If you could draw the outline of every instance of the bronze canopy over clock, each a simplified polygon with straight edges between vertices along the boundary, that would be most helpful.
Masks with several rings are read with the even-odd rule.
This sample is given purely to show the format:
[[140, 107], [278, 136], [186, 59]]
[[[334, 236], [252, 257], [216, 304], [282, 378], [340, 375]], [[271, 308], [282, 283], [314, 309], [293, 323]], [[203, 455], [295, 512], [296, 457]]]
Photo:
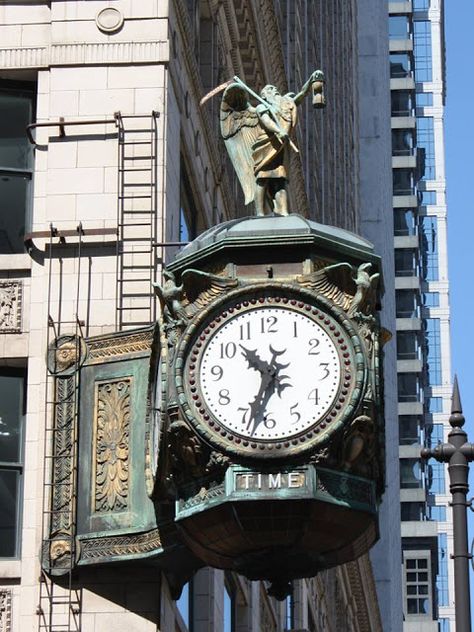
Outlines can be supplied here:
[[274, 459], [305, 455], [314, 448], [324, 445], [336, 431], [340, 431], [359, 404], [367, 370], [361, 343], [355, 330], [342, 311], [322, 297], [318, 299], [306, 291], [279, 283], [244, 287], [227, 294], [206, 313], [192, 323], [185, 332], [177, 356], [175, 375], [180, 405], [185, 418], [208, 443], [240, 457]]

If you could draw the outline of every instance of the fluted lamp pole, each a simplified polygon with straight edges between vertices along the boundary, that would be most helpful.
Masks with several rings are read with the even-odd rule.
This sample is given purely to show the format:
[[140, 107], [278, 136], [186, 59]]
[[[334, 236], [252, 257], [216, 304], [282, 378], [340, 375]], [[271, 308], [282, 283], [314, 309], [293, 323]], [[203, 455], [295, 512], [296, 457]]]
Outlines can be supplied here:
[[424, 459], [434, 458], [439, 462], [448, 463], [448, 470], [452, 497], [453, 519], [453, 532], [455, 587], [455, 604], [456, 632], [471, 632], [471, 624], [469, 578], [469, 562], [471, 558], [468, 548], [467, 511], [468, 504], [466, 499], [469, 488], [468, 484], [469, 462], [474, 461], [474, 444], [468, 442], [467, 434], [462, 428], [465, 422], [462, 410], [457, 377], [455, 376], [453, 390], [451, 415], [449, 421], [452, 428], [448, 436], [448, 443], [439, 444], [433, 449], [423, 448], [420, 455]]

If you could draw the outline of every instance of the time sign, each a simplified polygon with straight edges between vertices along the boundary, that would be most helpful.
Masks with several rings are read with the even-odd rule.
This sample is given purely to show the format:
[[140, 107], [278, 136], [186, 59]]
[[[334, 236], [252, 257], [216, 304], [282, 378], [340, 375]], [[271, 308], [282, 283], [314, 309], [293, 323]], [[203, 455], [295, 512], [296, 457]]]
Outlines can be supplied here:
[[330, 311], [296, 298], [270, 293], [264, 296], [228, 301], [200, 326], [193, 327], [185, 343], [184, 379], [178, 379], [184, 386], [186, 416], [201, 431], [221, 444], [231, 445], [236, 451], [265, 450], [286, 451], [292, 446], [317, 442], [337, 425], [351, 401], [358, 378], [353, 341], [355, 333], [346, 331], [347, 325], [340, 322]]

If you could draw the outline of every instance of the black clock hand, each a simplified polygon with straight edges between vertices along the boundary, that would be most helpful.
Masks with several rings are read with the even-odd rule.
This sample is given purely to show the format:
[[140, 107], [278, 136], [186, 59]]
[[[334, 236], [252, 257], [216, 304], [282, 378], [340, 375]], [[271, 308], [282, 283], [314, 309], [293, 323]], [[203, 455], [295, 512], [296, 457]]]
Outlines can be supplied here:
[[255, 350], [249, 350], [240, 345], [244, 356], [249, 363], [249, 367], [259, 371], [261, 374], [261, 383], [258, 391], [254, 399], [250, 404], [250, 414], [247, 429], [250, 429], [253, 422], [253, 427], [251, 431], [251, 437], [262, 421], [265, 421], [264, 411], [269, 400], [277, 389], [279, 397], [285, 388], [292, 385], [288, 383], [283, 383], [283, 379], [289, 379], [288, 375], [279, 375], [280, 371], [289, 366], [289, 363], [285, 364], [278, 363], [276, 360], [277, 357], [284, 354], [287, 350], [278, 351], [269, 344], [269, 348], [272, 355], [270, 362], [265, 361], [260, 358]]

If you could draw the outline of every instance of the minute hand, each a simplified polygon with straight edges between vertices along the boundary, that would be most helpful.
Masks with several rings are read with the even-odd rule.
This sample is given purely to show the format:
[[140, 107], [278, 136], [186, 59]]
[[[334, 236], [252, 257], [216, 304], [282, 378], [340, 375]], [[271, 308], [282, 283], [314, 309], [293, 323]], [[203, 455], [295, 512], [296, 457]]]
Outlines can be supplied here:
[[249, 363], [249, 367], [259, 371], [262, 377], [259, 389], [254, 399], [250, 404], [250, 414], [247, 429], [249, 430], [252, 426], [251, 435], [252, 437], [260, 423], [265, 420], [264, 411], [269, 400], [276, 390], [277, 390], [280, 397], [283, 389], [292, 385], [289, 383], [284, 383], [281, 381], [290, 377], [286, 375], [279, 375], [280, 371], [290, 365], [276, 362], [276, 358], [286, 352], [287, 350], [277, 351], [269, 344], [269, 349], [272, 355], [270, 362], [264, 361], [257, 355], [256, 350], [249, 350], [240, 345], [244, 356]]

